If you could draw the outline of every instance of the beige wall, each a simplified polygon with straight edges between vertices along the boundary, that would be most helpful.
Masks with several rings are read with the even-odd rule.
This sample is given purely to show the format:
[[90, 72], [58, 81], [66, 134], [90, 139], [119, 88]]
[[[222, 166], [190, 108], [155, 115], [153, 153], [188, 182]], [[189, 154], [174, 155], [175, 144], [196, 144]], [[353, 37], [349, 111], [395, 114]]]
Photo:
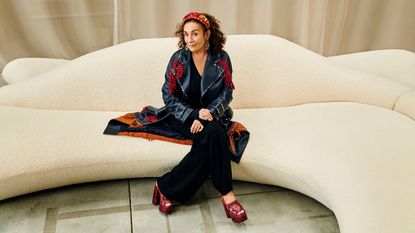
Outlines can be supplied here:
[[71, 59], [92, 51], [126, 41], [141, 38], [172, 36], [176, 25], [184, 14], [190, 11], [200, 11], [209, 12], [221, 20], [223, 29], [226, 34], [272, 34], [285, 38], [323, 55], [332, 55], [387, 48], [400, 48], [415, 51], [415, 1], [411, 0], [258, 0], [213, 0], [209, 1], [193, 0], [0, 0], [0, 71], [7, 62], [20, 57], [51, 57]]

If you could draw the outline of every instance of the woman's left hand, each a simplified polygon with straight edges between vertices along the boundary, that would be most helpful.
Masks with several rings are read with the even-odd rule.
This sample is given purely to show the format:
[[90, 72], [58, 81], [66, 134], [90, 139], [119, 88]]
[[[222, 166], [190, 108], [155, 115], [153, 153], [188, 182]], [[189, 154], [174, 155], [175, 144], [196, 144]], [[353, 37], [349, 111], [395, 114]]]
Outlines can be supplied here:
[[190, 129], [191, 133], [196, 133], [202, 131], [203, 129], [204, 128], [202, 123], [198, 120], [194, 120], [194, 121]]

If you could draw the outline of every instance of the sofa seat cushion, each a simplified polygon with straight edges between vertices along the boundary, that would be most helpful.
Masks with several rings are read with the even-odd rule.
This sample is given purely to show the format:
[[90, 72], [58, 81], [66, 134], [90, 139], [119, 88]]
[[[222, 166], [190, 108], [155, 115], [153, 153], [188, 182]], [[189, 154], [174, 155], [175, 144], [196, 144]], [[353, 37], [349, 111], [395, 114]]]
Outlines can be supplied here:
[[[235, 110], [235, 120], [243, 123], [251, 131], [251, 137], [243, 158], [239, 165], [232, 163], [233, 179], [281, 186], [301, 192], [314, 198], [333, 210], [337, 218], [342, 233], [379, 232], [415, 232], [415, 226], [412, 222], [415, 215], [415, 170], [413, 166], [415, 159], [415, 126], [412, 119], [396, 112], [379, 107], [356, 103], [339, 102], [307, 104], [289, 107]], [[134, 177], [150, 177], [159, 176], [173, 167], [190, 150], [189, 146], [159, 141], [149, 141], [140, 138], [106, 135], [101, 133], [109, 120], [125, 112], [118, 112], [42, 110], [14, 107], [0, 106], [0, 156], [0, 199], [49, 188], [83, 182]]]

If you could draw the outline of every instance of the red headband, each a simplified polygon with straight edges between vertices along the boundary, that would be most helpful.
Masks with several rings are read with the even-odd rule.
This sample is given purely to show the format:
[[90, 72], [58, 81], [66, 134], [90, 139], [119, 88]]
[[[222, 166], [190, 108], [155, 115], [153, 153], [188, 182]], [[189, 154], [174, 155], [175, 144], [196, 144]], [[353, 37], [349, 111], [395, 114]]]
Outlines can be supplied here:
[[209, 30], [210, 28], [210, 24], [208, 19], [204, 14], [196, 12], [193, 12], [189, 13], [183, 17], [183, 22], [184, 22], [190, 19], [194, 19], [200, 22]]

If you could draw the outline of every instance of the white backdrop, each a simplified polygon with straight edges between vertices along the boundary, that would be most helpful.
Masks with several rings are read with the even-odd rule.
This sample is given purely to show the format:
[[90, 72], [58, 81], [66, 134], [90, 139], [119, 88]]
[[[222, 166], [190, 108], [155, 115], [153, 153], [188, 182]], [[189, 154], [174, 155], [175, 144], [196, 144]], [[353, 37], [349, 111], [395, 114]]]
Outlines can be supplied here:
[[141, 38], [172, 36], [176, 25], [184, 14], [190, 11], [208, 12], [221, 20], [223, 29], [226, 34], [273, 34], [287, 39], [323, 55], [332, 55], [387, 48], [400, 48], [415, 51], [415, 0], [246, 0], [212, 0], [208, 1], [194, 0], [0, 0], [0, 71], [7, 62], [20, 57], [48, 57], [72, 59], [86, 53], [126, 41]]

